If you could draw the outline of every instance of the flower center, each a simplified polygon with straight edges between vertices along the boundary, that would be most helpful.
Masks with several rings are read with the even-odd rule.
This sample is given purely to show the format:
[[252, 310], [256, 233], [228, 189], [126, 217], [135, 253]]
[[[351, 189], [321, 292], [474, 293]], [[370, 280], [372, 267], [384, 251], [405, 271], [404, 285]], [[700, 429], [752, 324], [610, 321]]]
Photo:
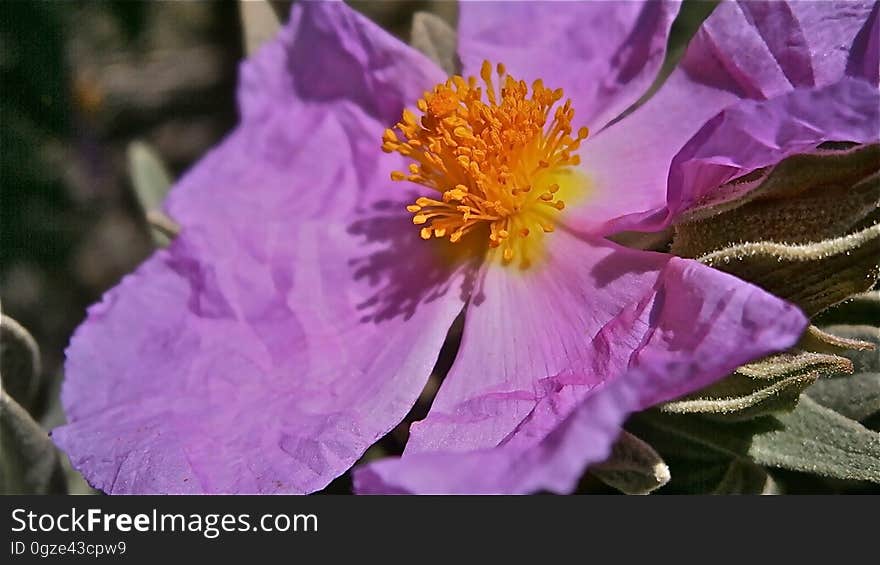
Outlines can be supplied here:
[[418, 102], [421, 119], [408, 109], [404, 110], [402, 120], [395, 126], [402, 138], [390, 128], [384, 132], [382, 149], [386, 152], [396, 152], [413, 159], [408, 172], [391, 172], [391, 180], [415, 182], [437, 192], [437, 197], [420, 197], [407, 208], [423, 239], [447, 238], [454, 243], [473, 230], [487, 226], [488, 246], [500, 249], [502, 262], [506, 264], [518, 257], [523, 268], [530, 266], [534, 248], [530, 241], [554, 230], [555, 216], [566, 207], [562, 197], [571, 194], [574, 176], [572, 168], [581, 162], [575, 152], [589, 133], [584, 126], [572, 137], [571, 122], [575, 113], [570, 100], [552, 110], [563, 97], [562, 89], [550, 90], [538, 79], [531, 86], [531, 96], [527, 84], [508, 75], [501, 63], [496, 68], [500, 92], [496, 92], [491, 63], [484, 61], [480, 74], [486, 89], [473, 77], [454, 76], [425, 94]]

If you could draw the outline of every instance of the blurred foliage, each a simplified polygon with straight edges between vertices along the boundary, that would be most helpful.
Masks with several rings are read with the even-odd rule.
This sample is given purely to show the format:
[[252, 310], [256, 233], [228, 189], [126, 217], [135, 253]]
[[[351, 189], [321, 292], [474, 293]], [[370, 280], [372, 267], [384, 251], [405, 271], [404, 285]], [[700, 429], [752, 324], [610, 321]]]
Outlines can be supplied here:
[[50, 264], [57, 262], [69, 248], [69, 238], [65, 237], [60, 220], [61, 212], [71, 203], [65, 196], [60, 171], [50, 165], [44, 146], [70, 134], [70, 119], [66, 109], [69, 105], [67, 86], [67, 71], [63, 56], [62, 24], [54, 4], [13, 2], [4, 4], [0, 21], [3, 52], [0, 58], [0, 84], [4, 85], [0, 105], [3, 117], [3, 126], [0, 130], [0, 145], [3, 149], [0, 161], [0, 176], [3, 180], [3, 205], [0, 209], [2, 240], [0, 259], [5, 266], [18, 257]]
[[[237, 7], [234, 3], [132, 2], [118, 0], [69, 2], [19, 1], [0, 3], [0, 195], [0, 296], [4, 311], [2, 353], [4, 386], [0, 443], [0, 490], [89, 491], [75, 473], [69, 482], [39, 479], [37, 454], [55, 453], [45, 432], [64, 421], [59, 399], [63, 349], [90, 304], [147, 256], [153, 247], [127, 172], [126, 148], [134, 137], [147, 140], [176, 175], [230, 130], [235, 121], [234, 88], [237, 66], [242, 54]], [[40, 345], [38, 363], [26, 362], [10, 338], [26, 327]], [[35, 471], [14, 476], [8, 464], [15, 457]], [[30, 364], [40, 369], [34, 377], [29, 375]]]

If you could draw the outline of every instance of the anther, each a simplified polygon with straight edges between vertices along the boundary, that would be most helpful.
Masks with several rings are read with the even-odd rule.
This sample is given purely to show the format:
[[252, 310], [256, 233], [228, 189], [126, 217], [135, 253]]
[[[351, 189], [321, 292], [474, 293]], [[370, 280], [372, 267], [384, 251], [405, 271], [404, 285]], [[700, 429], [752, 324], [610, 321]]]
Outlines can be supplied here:
[[501, 248], [500, 255], [506, 263], [517, 257], [522, 269], [531, 264], [529, 236], [532, 231], [553, 232], [555, 219], [550, 213], [565, 209], [560, 184], [544, 182], [545, 174], [552, 176], [580, 163], [577, 151], [590, 132], [585, 126], [573, 131], [574, 110], [570, 100], [557, 104], [563, 97], [563, 89], [548, 89], [541, 79], [528, 83], [510, 76], [502, 62], [493, 66], [486, 60], [480, 67], [479, 77], [454, 76], [436, 86], [416, 102], [420, 116], [407, 108], [394, 129], [383, 130], [381, 148], [385, 152], [396, 152], [411, 159], [406, 171], [391, 171], [391, 180], [416, 182], [437, 194], [420, 197], [406, 208], [423, 239], [446, 238], [454, 244], [480, 224], [488, 224], [488, 245]]

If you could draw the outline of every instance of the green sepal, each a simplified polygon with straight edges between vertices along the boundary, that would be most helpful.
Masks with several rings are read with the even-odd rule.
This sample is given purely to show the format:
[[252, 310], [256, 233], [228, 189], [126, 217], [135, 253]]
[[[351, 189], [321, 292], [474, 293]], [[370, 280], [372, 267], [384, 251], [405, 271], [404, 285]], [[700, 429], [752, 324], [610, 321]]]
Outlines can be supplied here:
[[799, 352], [774, 355], [741, 367], [733, 374], [709, 387], [680, 399], [666, 403], [659, 408], [664, 412], [679, 414], [704, 414], [719, 418], [734, 420], [749, 419], [777, 412], [793, 410], [797, 405], [801, 393], [821, 376], [852, 371], [851, 361], [836, 355]]
[[880, 328], [861, 325], [837, 325], [825, 327], [827, 331], [847, 338], [873, 344], [875, 349], [852, 350], [843, 353], [853, 364], [854, 370], [853, 375], [837, 379], [822, 379], [806, 390], [807, 394], [818, 403], [837, 412], [850, 419], [863, 422], [880, 413]]
[[676, 224], [672, 253], [686, 257], [697, 257], [744, 242], [811, 243], [839, 237], [858, 230], [860, 224], [874, 212], [880, 202], [880, 144], [858, 145], [842, 150], [818, 150], [812, 153], [795, 155], [783, 160], [774, 167], [755, 171], [721, 187], [713, 193], [711, 201], [704, 201], [691, 208]]
[[850, 297], [839, 304], [823, 312], [814, 319], [814, 323], [822, 325], [843, 324], [867, 325], [876, 327], [880, 327], [880, 290], [873, 290]]
[[854, 295], [870, 289], [876, 283], [880, 269], [880, 223], [852, 234], [816, 243], [792, 245], [765, 241], [739, 244], [699, 257], [700, 262], [737, 276], [754, 284], [775, 295], [795, 303], [810, 317]]
[[[811, 325], [801, 338], [798, 344], [798, 349], [819, 353], [826, 353], [846, 356], [847, 352], [858, 351], [872, 351], [876, 349], [876, 340], [850, 337], [849, 325], [831, 326], [823, 328]], [[857, 333], [854, 335], [862, 335]]]

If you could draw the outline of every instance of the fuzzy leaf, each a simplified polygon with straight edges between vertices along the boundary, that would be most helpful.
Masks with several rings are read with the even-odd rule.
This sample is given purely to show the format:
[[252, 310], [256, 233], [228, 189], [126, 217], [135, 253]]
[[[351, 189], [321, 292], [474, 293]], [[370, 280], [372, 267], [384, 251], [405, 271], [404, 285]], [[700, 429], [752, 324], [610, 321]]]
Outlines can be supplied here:
[[851, 359], [855, 373], [880, 373], [880, 328], [867, 325], [832, 325], [822, 328], [826, 331], [847, 340], [872, 346], [840, 352], [841, 355]]
[[797, 373], [808, 373], [827, 374], [852, 373], [852, 364], [847, 359], [837, 355], [801, 351], [777, 354], [739, 367], [735, 372], [753, 379], [764, 380], [773, 380], [785, 376], [790, 376]]
[[733, 461], [744, 458], [750, 464], [746, 455], [753, 435], [777, 429], [781, 426], [775, 419], [767, 417], [743, 421], [725, 422], [711, 420], [700, 414], [674, 414], [661, 412], [657, 410], [649, 410], [631, 417], [626, 426], [657, 450], [670, 467], [671, 479], [664, 491], [674, 493], [709, 493], [715, 491], [725, 481]]
[[868, 325], [880, 328], [880, 290], [875, 290], [856, 295], [822, 313], [814, 322], [821, 324], [845, 324]]
[[792, 245], [764, 241], [736, 245], [699, 257], [699, 261], [753, 283], [776, 295], [795, 303], [811, 316], [854, 295], [870, 289], [876, 281], [880, 270], [880, 223], [849, 235], [812, 244]]
[[662, 459], [652, 447], [630, 433], [623, 431], [613, 447], [611, 454], [607, 460], [600, 464], [594, 466], [589, 470], [606, 484], [626, 494], [647, 494], [666, 484], [670, 478], [669, 469]]
[[14, 399], [0, 389], [0, 466], [0, 494], [43, 494], [51, 492], [64, 492], [64, 476], [57, 451], [46, 433]]
[[31, 408], [40, 388], [40, 355], [38, 345], [28, 331], [12, 318], [2, 315], [0, 319], [0, 386], [21, 405], [27, 409]]
[[143, 142], [136, 141], [129, 144], [127, 151], [128, 164], [131, 181], [147, 222], [150, 226], [153, 239], [155, 244], [160, 247], [164, 247], [168, 245], [179, 229], [175, 223], [162, 212], [161, 205], [172, 183], [171, 175], [158, 155], [150, 146]]
[[697, 257], [744, 242], [765, 241], [791, 244], [816, 242], [849, 234], [880, 205], [880, 143], [839, 150], [819, 150], [814, 153], [797, 155], [787, 158], [771, 169], [755, 171], [722, 187], [714, 193], [716, 200], [695, 208], [677, 225], [672, 253], [687, 257]]
[[829, 380], [821, 380], [807, 390], [807, 394], [818, 403], [835, 411], [848, 418], [858, 421], [863, 421], [880, 412], [880, 373], [861, 373], [848, 378]]
[[837, 412], [846, 417], [858, 421], [863, 421], [880, 412], [880, 328], [869, 326], [829, 326], [824, 328], [829, 332], [849, 338], [873, 343], [877, 347], [873, 350], [850, 351], [843, 354], [853, 362], [854, 374], [848, 377], [835, 379], [823, 379], [817, 382], [807, 390], [807, 394], [818, 403]]
[[775, 355], [741, 367], [732, 375], [698, 392], [678, 400], [666, 403], [660, 407], [663, 412], [681, 414], [696, 413], [709, 414], [735, 420], [741, 420], [794, 409], [803, 390], [816, 381], [819, 375], [852, 371], [850, 360], [834, 355], [801, 352]]
[[[876, 345], [870, 340], [859, 339], [831, 333], [812, 324], [802, 337], [798, 345], [799, 349], [818, 353], [843, 354], [852, 351], [872, 351], [876, 349]], [[850, 326], [836, 326], [844, 331]]]
[[669, 464], [673, 475], [672, 486], [678, 481], [677, 462], [681, 460], [706, 462], [700, 466], [712, 471], [711, 479], [716, 476], [719, 460], [744, 459], [760, 466], [775, 467], [839, 479], [880, 482], [880, 434], [817, 403], [803, 394], [796, 409], [789, 413], [736, 422], [718, 422], [696, 414], [670, 414], [652, 410], [640, 414], [630, 421], [628, 428], [655, 447]]
[[816, 403], [809, 396], [804, 396], [796, 409], [792, 413], [776, 416], [784, 428], [755, 435], [748, 453], [757, 464], [816, 474], [833, 478], [870, 481], [880, 483], [880, 433], [869, 430], [860, 424]]
[[782, 429], [783, 425], [774, 417], [765, 417], [739, 421], [720, 421], [710, 419], [700, 414], [679, 414], [663, 412], [658, 410], [649, 410], [639, 414], [631, 420], [627, 427], [659, 452], [674, 470], [672, 459], [685, 458], [717, 463], [747, 455], [753, 436]]
[[461, 68], [457, 53], [457, 33], [447, 22], [438, 16], [429, 12], [418, 12], [413, 16], [410, 40], [411, 45], [435, 62], [448, 74], [456, 74]]

